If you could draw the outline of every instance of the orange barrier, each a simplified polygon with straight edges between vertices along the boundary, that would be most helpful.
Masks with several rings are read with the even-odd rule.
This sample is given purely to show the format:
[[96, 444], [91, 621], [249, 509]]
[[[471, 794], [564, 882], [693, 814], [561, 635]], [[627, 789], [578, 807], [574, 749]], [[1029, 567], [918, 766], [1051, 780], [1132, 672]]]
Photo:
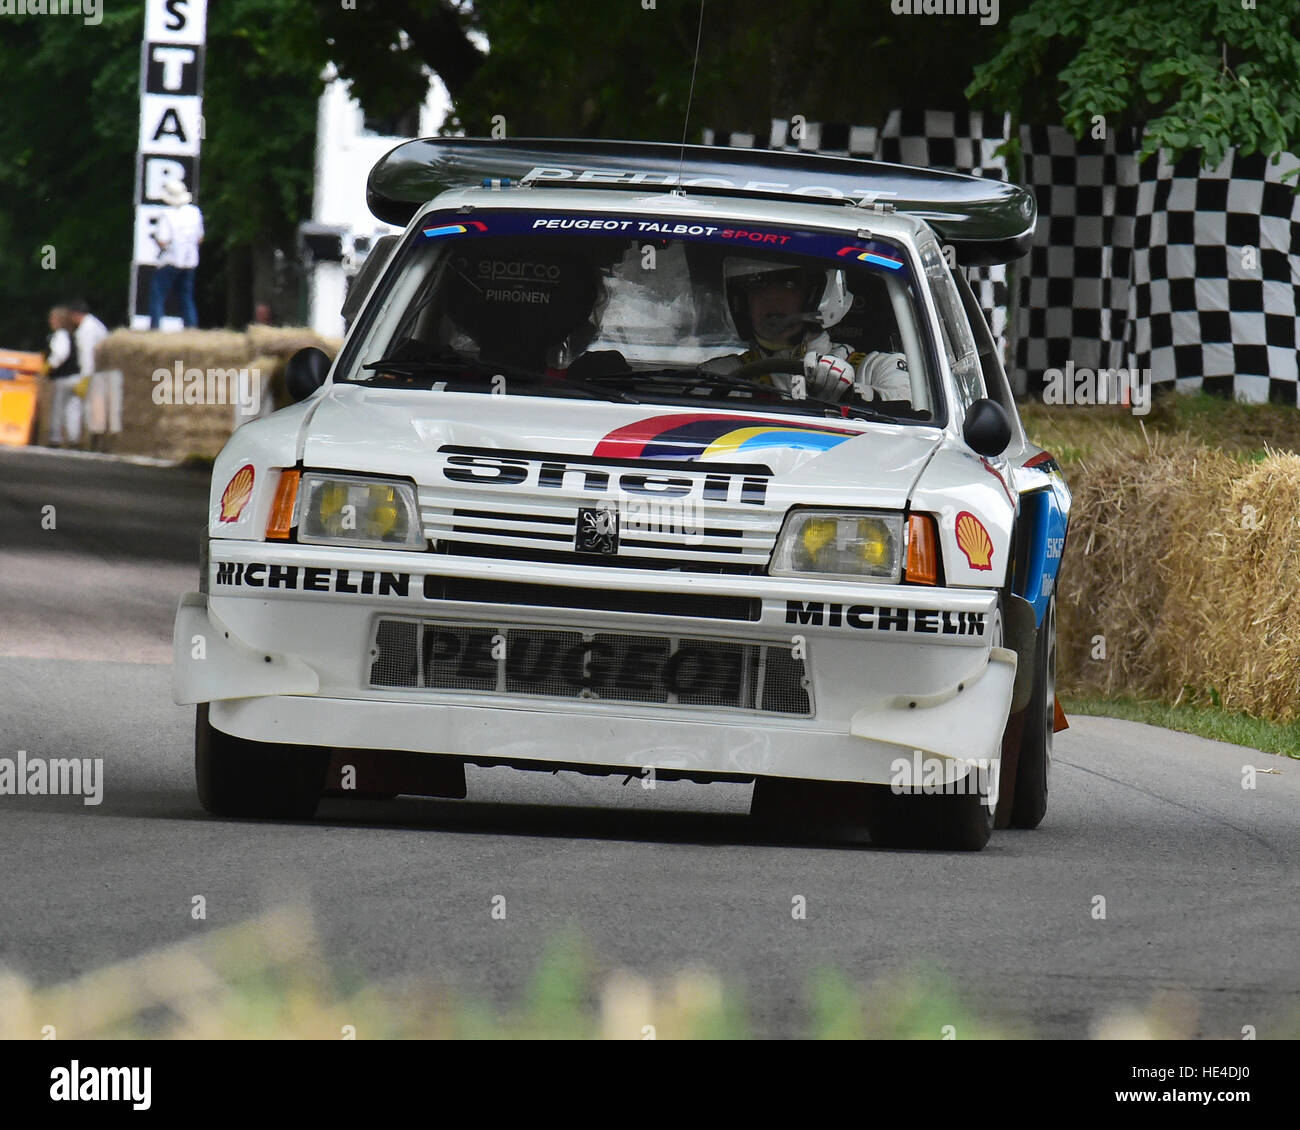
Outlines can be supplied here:
[[29, 444], [34, 437], [33, 430], [40, 399], [41, 376], [45, 368], [45, 361], [42, 354], [0, 350], [0, 445], [21, 446]]

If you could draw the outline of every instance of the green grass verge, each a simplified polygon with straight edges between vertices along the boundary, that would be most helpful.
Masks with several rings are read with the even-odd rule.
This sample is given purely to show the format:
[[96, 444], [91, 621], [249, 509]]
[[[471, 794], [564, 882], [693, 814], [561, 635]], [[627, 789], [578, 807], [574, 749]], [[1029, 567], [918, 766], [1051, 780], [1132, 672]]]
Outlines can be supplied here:
[[1300, 759], [1300, 721], [1285, 723], [1274, 722], [1210, 705], [1173, 705], [1128, 697], [1062, 696], [1062, 704], [1067, 714], [1114, 717], [1149, 724], [1293, 758]]
[[1268, 450], [1300, 453], [1300, 411], [1282, 404], [1246, 404], [1203, 393], [1159, 396], [1146, 416], [1136, 416], [1121, 406], [1048, 406], [1037, 400], [1024, 400], [1018, 405], [1022, 421], [1032, 440], [1052, 452], [1066, 465], [1086, 460], [1097, 447], [1121, 433], [1150, 433], [1184, 434], [1245, 462], [1262, 460]]

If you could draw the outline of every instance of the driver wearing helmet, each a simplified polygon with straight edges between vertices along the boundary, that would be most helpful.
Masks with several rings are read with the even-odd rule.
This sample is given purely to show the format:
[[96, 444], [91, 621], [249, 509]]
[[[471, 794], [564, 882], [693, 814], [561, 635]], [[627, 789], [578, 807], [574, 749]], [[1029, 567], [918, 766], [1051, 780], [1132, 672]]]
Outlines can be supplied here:
[[[843, 319], [854, 302], [841, 269], [819, 270], [755, 259], [727, 258], [723, 266], [725, 303], [739, 333], [754, 343], [744, 354], [711, 359], [702, 368], [723, 374], [748, 363], [763, 359], [802, 361], [803, 394], [814, 399], [838, 401], [853, 391], [864, 400], [877, 399], [911, 401], [911, 386], [906, 360], [901, 353], [853, 352], [845, 345], [832, 343], [828, 329]], [[798, 394], [798, 374], [772, 373], [758, 379], [788, 393]]]

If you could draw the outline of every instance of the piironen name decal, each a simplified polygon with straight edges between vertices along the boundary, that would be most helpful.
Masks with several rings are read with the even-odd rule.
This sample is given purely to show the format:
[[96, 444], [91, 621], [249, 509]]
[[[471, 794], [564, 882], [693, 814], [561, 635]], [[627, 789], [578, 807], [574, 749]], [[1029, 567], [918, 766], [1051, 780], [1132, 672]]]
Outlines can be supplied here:
[[868, 605], [786, 600], [786, 623], [908, 633], [946, 635], [984, 635], [984, 613], [919, 608], [915, 609]]

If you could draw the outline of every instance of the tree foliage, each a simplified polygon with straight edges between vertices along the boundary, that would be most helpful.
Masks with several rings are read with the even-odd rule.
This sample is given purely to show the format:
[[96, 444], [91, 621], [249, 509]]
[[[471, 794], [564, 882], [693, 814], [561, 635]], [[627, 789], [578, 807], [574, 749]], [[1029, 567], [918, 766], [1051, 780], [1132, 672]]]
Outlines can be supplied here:
[[1010, 20], [1006, 42], [993, 58], [977, 68], [967, 94], [1018, 108], [1021, 118], [1043, 122], [1060, 121], [1079, 138], [1088, 131], [1095, 115], [1103, 115], [1110, 127], [1143, 127], [1142, 158], [1165, 148], [1174, 159], [1198, 149], [1205, 167], [1218, 167], [1230, 147], [1271, 156], [1300, 149], [1300, 0], [1224, 0], [1088, 0], [1034, 0], [1027, 10]]
[[99, 304], [116, 300], [115, 316], [124, 314], [132, 240], [131, 205], [139, 103], [138, 80], [143, 11], [105, 5], [101, 25], [88, 26], [73, 18], [5, 17], [0, 44], [0, 266], [0, 347], [33, 347], [44, 343], [46, 309], [59, 301], [79, 295]]

